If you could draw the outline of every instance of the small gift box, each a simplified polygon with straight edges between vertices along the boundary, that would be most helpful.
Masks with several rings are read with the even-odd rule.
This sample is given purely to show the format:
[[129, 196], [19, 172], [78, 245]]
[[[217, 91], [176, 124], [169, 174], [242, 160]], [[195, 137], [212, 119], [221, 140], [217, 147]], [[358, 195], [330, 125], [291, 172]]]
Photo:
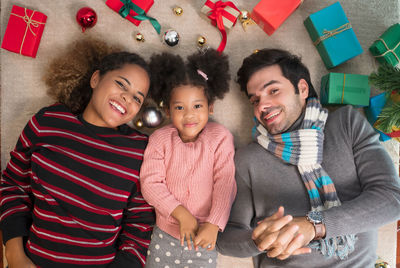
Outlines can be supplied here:
[[[380, 94], [370, 98], [369, 103], [369, 107], [365, 107], [364, 109], [367, 119], [370, 123], [370, 124], [374, 126], [378, 118], [378, 117], [386, 103], [386, 97], [384, 92]], [[390, 139], [391, 139], [391, 137], [380, 131], [375, 128], [375, 129], [380, 135], [380, 140], [382, 141], [386, 141]]]
[[216, 51], [222, 52], [226, 46], [227, 38], [226, 28], [230, 29], [230, 28], [234, 26], [237, 20], [237, 18], [241, 13], [239, 10], [232, 2], [228, 1], [227, 2], [211, 0], [207, 0], [201, 9], [202, 13], [207, 15], [207, 16], [211, 21], [212, 25], [216, 26], [220, 30], [222, 37], [222, 41]]
[[330, 73], [321, 78], [321, 104], [349, 104], [357, 106], [369, 106], [370, 88], [368, 79], [367, 75], [352, 74], [334, 73]]
[[400, 24], [396, 23], [387, 29], [379, 38], [379, 39], [375, 41], [369, 49], [372, 54], [380, 63], [388, 63], [393, 66], [400, 67]]
[[152, 0], [107, 0], [106, 5], [116, 12], [117, 12], [124, 18], [125, 18], [137, 26], [144, 20], [149, 20], [159, 35], [161, 27], [157, 20], [153, 18], [146, 15], [146, 14], [150, 9], [155, 2]]
[[14, 5], [12, 9], [5, 33], [3, 39], [1, 46], [4, 49], [27, 56], [34, 58], [36, 57], [37, 52], [43, 32], [47, 17], [46, 15], [40, 12], [21, 7]]
[[325, 65], [328, 69], [336, 66], [362, 53], [363, 51], [350, 23], [346, 16], [342, 7], [339, 2], [337, 2], [309, 16], [304, 22], [305, 26]]
[[251, 17], [268, 35], [272, 35], [283, 22], [295, 11], [302, 2], [302, 0], [282, 0], [278, 1], [274, 0], [261, 0], [253, 9], [251, 13]]

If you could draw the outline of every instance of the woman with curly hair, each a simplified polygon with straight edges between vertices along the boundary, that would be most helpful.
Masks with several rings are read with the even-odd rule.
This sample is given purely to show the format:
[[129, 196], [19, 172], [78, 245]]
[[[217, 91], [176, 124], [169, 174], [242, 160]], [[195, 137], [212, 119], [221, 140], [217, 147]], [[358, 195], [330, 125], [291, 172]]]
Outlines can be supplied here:
[[41, 109], [26, 125], [11, 155], [11, 159], [2, 174], [1, 187], [1, 227], [5, 243], [6, 257], [10, 267], [143, 267], [154, 221], [154, 211], [142, 198], [139, 182], [139, 171], [147, 141], [147, 137], [126, 125], [138, 112], [149, 90], [150, 82], [148, 65], [139, 55], [127, 52], [109, 53], [94, 42], [82, 42], [54, 61], [46, 78], [47, 84], [51, 86], [50, 92], [59, 102], [51, 106]]
[[213, 111], [213, 102], [218, 98], [222, 98], [229, 88], [228, 58], [209, 48], [205, 53], [200, 52], [190, 56], [185, 64], [180, 56], [166, 53], [152, 56], [150, 64], [153, 87], [152, 96], [155, 101], [166, 103], [166, 113], [173, 123], [156, 131], [150, 136], [148, 146], [145, 151], [143, 164], [140, 173], [143, 195], [146, 201], [156, 208], [156, 225], [149, 248], [146, 266], [150, 268], [157, 267], [216, 267], [217, 254], [215, 248], [218, 231], [223, 231], [228, 220], [231, 206], [236, 194], [235, 171], [233, 159], [234, 155], [233, 135], [224, 127], [214, 122], [208, 122], [208, 117]]

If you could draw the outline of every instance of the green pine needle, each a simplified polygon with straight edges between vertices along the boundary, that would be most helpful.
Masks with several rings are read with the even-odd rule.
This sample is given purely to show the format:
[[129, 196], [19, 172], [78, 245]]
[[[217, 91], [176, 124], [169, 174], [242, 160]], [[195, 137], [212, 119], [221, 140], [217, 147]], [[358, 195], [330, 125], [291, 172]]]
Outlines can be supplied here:
[[389, 101], [386, 105], [382, 110], [379, 116], [377, 121], [378, 125], [377, 128], [383, 132], [388, 133], [392, 132], [392, 127], [395, 126], [399, 127], [400, 125], [400, 103], [396, 103]]
[[371, 85], [386, 92], [388, 97], [393, 91], [399, 93], [400, 93], [400, 69], [398, 69], [391, 65], [387, 64], [384, 64], [379, 67], [377, 72], [372, 73], [369, 77], [369, 81]]

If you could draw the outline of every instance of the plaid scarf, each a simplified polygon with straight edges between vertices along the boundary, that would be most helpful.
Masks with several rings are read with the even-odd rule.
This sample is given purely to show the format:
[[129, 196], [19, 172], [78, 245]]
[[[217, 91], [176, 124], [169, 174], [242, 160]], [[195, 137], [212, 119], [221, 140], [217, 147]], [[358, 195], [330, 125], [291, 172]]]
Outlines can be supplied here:
[[[256, 120], [256, 125], [253, 129], [253, 139], [268, 151], [284, 161], [297, 166], [302, 179], [308, 192], [312, 211], [320, 211], [341, 205], [333, 182], [321, 165], [323, 156], [324, 127], [328, 116], [328, 111], [322, 107], [319, 101], [315, 98], [309, 98], [307, 102], [304, 120], [299, 130], [275, 135], [270, 135], [264, 127]], [[337, 256], [341, 259], [345, 259], [354, 249], [356, 239], [355, 235], [345, 235], [336, 237], [310, 242], [309, 246], [318, 250], [327, 257]]]

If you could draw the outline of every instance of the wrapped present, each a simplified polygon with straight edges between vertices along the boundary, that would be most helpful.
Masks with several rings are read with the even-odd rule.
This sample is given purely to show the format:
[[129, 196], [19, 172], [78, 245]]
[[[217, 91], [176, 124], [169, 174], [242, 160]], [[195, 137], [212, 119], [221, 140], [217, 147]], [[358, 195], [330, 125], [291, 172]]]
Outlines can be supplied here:
[[[386, 97], [384, 92], [380, 94], [370, 98], [369, 103], [369, 107], [365, 107], [364, 109], [366, 117], [370, 124], [374, 126], [378, 118], [378, 117], [386, 103]], [[380, 140], [382, 141], [386, 141], [390, 139], [391, 139], [391, 137], [380, 131], [375, 128], [375, 129], [380, 135]]]
[[388, 63], [393, 66], [400, 67], [400, 23], [396, 23], [390, 27], [380, 36], [378, 40], [375, 41], [369, 49], [372, 54], [380, 63]]
[[322, 104], [349, 104], [357, 106], [368, 106], [370, 97], [370, 88], [368, 79], [367, 75], [352, 74], [334, 73], [330, 73], [321, 78], [321, 89], [320, 98]]
[[235, 25], [237, 18], [241, 13], [239, 10], [232, 2], [228, 1], [227, 2], [211, 0], [207, 0], [201, 9], [201, 12], [207, 15], [207, 16], [211, 21], [212, 25], [216, 26], [220, 30], [222, 37], [222, 41], [216, 51], [222, 52], [226, 45], [227, 41], [227, 37], [226, 28], [229, 29]]
[[304, 22], [305, 26], [325, 65], [328, 69], [336, 66], [362, 53], [363, 51], [350, 23], [346, 16], [342, 7], [339, 2], [337, 2], [317, 12], [310, 15]]
[[36, 57], [37, 52], [44, 29], [45, 24], [47, 19], [46, 15], [40, 12], [33, 10], [14, 5], [12, 9], [5, 33], [3, 39], [1, 46], [3, 48], [10, 51], [34, 58]]
[[159, 35], [160, 33], [161, 27], [157, 20], [151, 17], [147, 16], [146, 12], [147, 13], [155, 1], [152, 0], [107, 0], [105, 4], [113, 10], [117, 12], [124, 18], [125, 18], [137, 26], [144, 20], [149, 20]]
[[302, 2], [302, 0], [282, 0], [278, 1], [274, 0], [261, 0], [253, 9], [251, 13], [251, 17], [268, 35], [272, 35], [278, 28], [298, 7]]

